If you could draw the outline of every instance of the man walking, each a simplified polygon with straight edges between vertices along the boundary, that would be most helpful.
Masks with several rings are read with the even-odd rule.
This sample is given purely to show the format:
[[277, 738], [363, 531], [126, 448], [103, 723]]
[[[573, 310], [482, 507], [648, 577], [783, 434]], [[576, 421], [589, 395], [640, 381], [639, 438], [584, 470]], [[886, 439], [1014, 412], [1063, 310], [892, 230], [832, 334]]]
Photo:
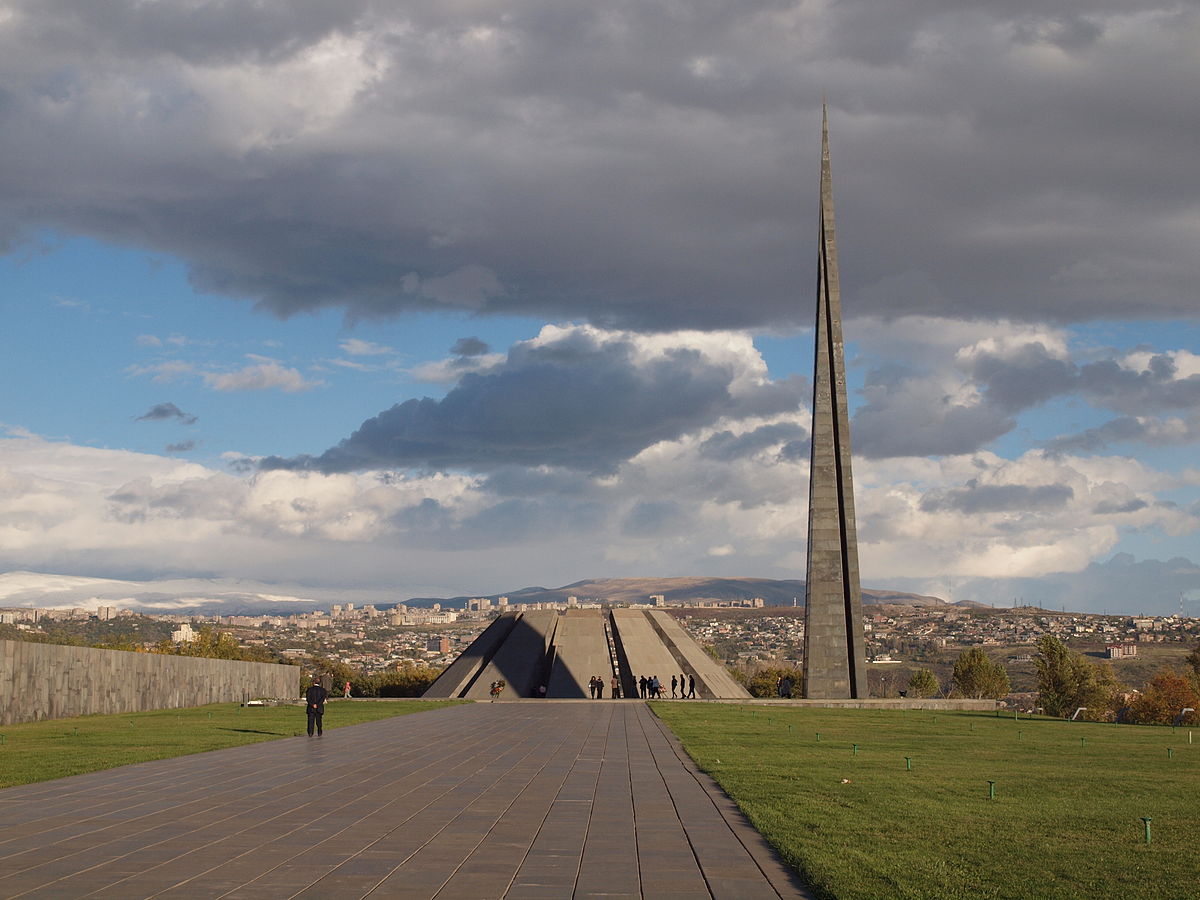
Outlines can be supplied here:
[[311, 685], [305, 693], [307, 717], [307, 733], [310, 738], [314, 735], [314, 727], [318, 737], [323, 734], [323, 721], [324, 705], [327, 698], [327, 692], [320, 682], [317, 676], [313, 676]]

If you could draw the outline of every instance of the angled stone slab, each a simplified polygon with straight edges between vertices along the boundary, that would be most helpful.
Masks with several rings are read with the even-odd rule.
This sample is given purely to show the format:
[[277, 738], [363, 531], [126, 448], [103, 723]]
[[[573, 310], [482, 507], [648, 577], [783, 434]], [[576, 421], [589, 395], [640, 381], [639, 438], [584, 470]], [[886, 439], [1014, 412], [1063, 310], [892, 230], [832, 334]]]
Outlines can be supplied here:
[[491, 683], [502, 679], [506, 684], [502, 697], [509, 699], [535, 697], [540, 680], [547, 676], [545, 668], [558, 617], [554, 611], [533, 611], [520, 614], [505, 638], [490, 660], [462, 695], [468, 699], [485, 699], [489, 697]]
[[452, 664], [444, 670], [422, 696], [430, 698], [459, 698], [491, 659], [512, 630], [518, 618], [518, 613], [502, 615], [490, 624]]
[[683, 667], [653, 627], [644, 610], [638, 609], [613, 609], [612, 616], [616, 638], [620, 643], [634, 679], [646, 676], [657, 675], [662, 683], [669, 685], [672, 674], [678, 674], [684, 671]]
[[590, 698], [588, 684], [591, 677], [598, 675], [604, 680], [605, 696], [609, 696], [612, 671], [612, 664], [601, 611], [589, 610], [570, 610], [560, 617], [554, 632], [553, 651], [554, 659], [547, 694], [548, 698], [567, 699]]
[[697, 677], [697, 695], [719, 699], [747, 699], [751, 696], [732, 676], [724, 666], [714, 659], [692, 638], [675, 618], [663, 610], [650, 610], [648, 614], [660, 632], [674, 649], [677, 658], [681, 658], [685, 665], [684, 672]]

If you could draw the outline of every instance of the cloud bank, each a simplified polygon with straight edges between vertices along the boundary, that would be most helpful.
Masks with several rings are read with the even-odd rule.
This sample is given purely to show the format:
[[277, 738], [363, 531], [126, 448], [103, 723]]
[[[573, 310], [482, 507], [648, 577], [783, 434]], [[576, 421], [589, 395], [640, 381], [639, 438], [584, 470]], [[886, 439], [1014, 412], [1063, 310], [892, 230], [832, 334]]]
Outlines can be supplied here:
[[623, 0], [597, 5], [531, 0], [507, 4], [282, 0], [245, 4], [6, 0], [0, 8], [0, 245], [12, 246], [49, 227], [167, 253], [186, 261], [198, 289], [251, 298], [281, 316], [336, 305], [357, 319], [430, 309], [537, 316], [643, 329], [722, 329], [805, 322], [807, 305], [795, 302], [812, 285], [820, 94], [832, 102], [835, 180], [844, 242], [843, 285], [849, 312], [1050, 320], [1186, 316], [1195, 313], [1200, 207], [1191, 191], [1200, 93], [1181, 88], [1200, 81], [1200, 10], [1173, 2], [1009, 4], [811, 3], [745, 0], [663, 6]]
[[604, 331], [588, 326], [546, 326], [537, 338], [514, 345], [504, 361], [481, 373], [467, 373], [443, 399], [415, 399], [396, 405], [363, 423], [353, 434], [317, 457], [263, 460], [263, 468], [337, 472], [416, 467], [486, 471], [501, 466], [553, 466], [610, 473], [616, 466], [659, 442], [674, 440], [727, 417], [736, 420], [798, 414], [807, 389], [802, 379], [773, 382], [747, 334], [689, 333], [656, 336]]

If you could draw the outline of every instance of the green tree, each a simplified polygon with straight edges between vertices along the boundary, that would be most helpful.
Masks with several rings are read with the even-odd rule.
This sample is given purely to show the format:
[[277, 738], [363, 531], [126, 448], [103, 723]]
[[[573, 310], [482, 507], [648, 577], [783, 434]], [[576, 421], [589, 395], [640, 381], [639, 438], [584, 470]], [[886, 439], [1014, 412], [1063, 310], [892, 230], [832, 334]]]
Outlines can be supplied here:
[[1048, 715], [1063, 717], [1073, 714], [1079, 708], [1086, 708], [1086, 718], [1093, 720], [1106, 720], [1111, 717], [1119, 685], [1110, 666], [1106, 663], [1094, 662], [1071, 650], [1058, 638], [1047, 634], [1040, 639], [1034, 661], [1038, 679], [1039, 704]]
[[1087, 711], [1084, 717], [1093, 721], [1113, 721], [1118, 706], [1117, 699], [1122, 689], [1110, 664], [1102, 661], [1092, 662], [1080, 656], [1080, 661], [1084, 668], [1080, 681], [1077, 707], [1085, 707]]
[[960, 696], [977, 699], [988, 698], [997, 700], [1010, 692], [1010, 681], [1002, 664], [993, 662], [981, 648], [974, 647], [962, 652], [954, 663], [952, 680], [955, 690]]
[[1047, 715], [1060, 717], [1075, 709], [1075, 699], [1078, 692], [1079, 670], [1072, 658], [1072, 653], [1061, 640], [1051, 635], [1046, 635], [1039, 639], [1034, 661], [1038, 680], [1039, 704]]
[[922, 668], [913, 671], [909, 679], [907, 689], [909, 696], [917, 698], [926, 698], [936, 696], [940, 690], [940, 685], [936, 676], [931, 670]]
[[170, 655], [233, 660], [262, 660], [264, 652], [243, 648], [231, 634], [219, 631], [211, 626], [204, 625], [197, 629], [193, 640], [174, 643], [168, 637], [160, 641], [155, 645], [153, 652]]
[[353, 687], [354, 682], [363, 676], [362, 672], [343, 662], [320, 655], [312, 655], [304, 662], [307, 677], [329, 675], [334, 688], [340, 690], [346, 681], [350, 681]]

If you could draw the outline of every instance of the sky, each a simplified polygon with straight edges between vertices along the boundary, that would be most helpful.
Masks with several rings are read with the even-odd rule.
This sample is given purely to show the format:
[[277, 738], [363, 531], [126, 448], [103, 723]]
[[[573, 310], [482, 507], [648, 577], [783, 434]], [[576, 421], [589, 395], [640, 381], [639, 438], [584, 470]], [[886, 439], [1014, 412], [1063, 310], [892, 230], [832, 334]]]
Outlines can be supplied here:
[[654, 3], [508, 2], [0, 0], [0, 570], [123, 579], [243, 579], [324, 593], [341, 588], [409, 597], [483, 594], [602, 577], [682, 575], [804, 577], [821, 104], [829, 109], [863, 584], [1007, 606], [1019, 602], [1092, 611], [1200, 614], [1200, 252], [1200, 205], [1195, 162], [1200, 116], [1200, 10], [1192, 3], [1085, 0], [974, 4], [944, 0]]

